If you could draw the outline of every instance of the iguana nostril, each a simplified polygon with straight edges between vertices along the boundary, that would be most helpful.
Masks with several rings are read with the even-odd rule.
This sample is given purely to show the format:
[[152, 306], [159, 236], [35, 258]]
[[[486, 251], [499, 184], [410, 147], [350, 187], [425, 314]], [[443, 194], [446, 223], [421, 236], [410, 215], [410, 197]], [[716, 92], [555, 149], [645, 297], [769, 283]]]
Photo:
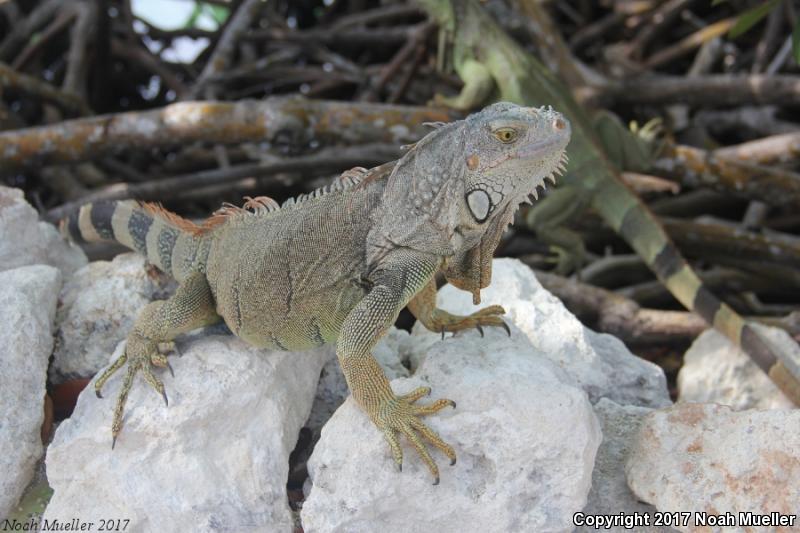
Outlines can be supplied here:
[[559, 118], [558, 118], [554, 120], [553, 125], [555, 129], [559, 130], [563, 130], [566, 126], [566, 125], [563, 119]]

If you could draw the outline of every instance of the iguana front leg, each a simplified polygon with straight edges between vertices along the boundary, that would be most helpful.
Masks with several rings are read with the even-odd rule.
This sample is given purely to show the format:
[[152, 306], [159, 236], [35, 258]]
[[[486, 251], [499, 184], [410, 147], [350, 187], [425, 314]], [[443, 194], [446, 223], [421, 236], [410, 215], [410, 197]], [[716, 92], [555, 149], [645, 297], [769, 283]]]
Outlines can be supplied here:
[[585, 211], [589, 204], [589, 197], [583, 189], [569, 185], [564, 185], [550, 191], [545, 201], [540, 202], [528, 209], [523, 218], [525, 226], [536, 233], [537, 237], [552, 247], [558, 256], [556, 268], [557, 273], [564, 275], [580, 268], [586, 260], [586, 251], [581, 235], [563, 226], [569, 221]]
[[462, 330], [476, 328], [483, 337], [483, 326], [503, 327], [510, 334], [509, 326], [498, 316], [505, 313], [504, 307], [497, 305], [488, 306], [467, 316], [455, 315], [436, 307], [436, 281], [432, 278], [431, 281], [409, 301], [408, 308], [415, 317], [428, 329], [435, 332], [441, 332], [443, 337], [446, 332], [454, 332]]
[[136, 374], [140, 371], [148, 383], [167, 400], [163, 383], [153, 372], [153, 366], [168, 367], [167, 359], [160, 351], [159, 344], [169, 343], [181, 334], [203, 326], [218, 322], [221, 318], [216, 313], [212, 294], [204, 275], [198, 272], [189, 276], [178, 288], [173, 296], [167, 300], [151, 302], [142, 310], [127, 340], [124, 353], [95, 381], [95, 391], [98, 397], [102, 397], [100, 391], [108, 379], [127, 362], [128, 368], [115, 407], [112, 425], [112, 449], [122, 428], [124, 405]]
[[433, 276], [437, 266], [433, 259], [420, 258], [409, 252], [396, 252], [394, 262], [388, 266], [381, 267], [370, 276], [373, 286], [369, 293], [354, 307], [345, 320], [337, 344], [337, 355], [346, 380], [354, 398], [382, 433], [389, 444], [396, 464], [402, 469], [403, 454], [398, 439], [398, 433], [403, 434], [415, 448], [432, 473], [437, 484], [439, 480], [438, 468], [422, 440], [426, 439], [445, 454], [454, 465], [456, 458], [455, 451], [427, 426], [420, 421], [420, 416], [434, 413], [449, 405], [455, 408], [455, 401], [440, 399], [427, 406], [414, 405], [415, 401], [431, 391], [427, 387], [419, 388], [405, 395], [398, 396], [393, 392], [383, 371], [371, 353], [374, 346], [394, 322], [400, 311], [417, 291], [423, 288]]

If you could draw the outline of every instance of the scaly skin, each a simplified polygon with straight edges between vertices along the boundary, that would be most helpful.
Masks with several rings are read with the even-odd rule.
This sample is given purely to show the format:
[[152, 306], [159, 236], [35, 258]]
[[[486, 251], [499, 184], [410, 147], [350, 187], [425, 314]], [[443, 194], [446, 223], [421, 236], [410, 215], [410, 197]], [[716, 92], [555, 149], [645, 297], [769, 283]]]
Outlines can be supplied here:
[[112, 375], [127, 363], [127, 372], [116, 405], [112, 427], [114, 442], [121, 431], [124, 405], [137, 372], [168, 401], [162, 384], [152, 367], [168, 365], [159, 348], [182, 333], [223, 319], [234, 333], [252, 344], [283, 350], [302, 350], [336, 341], [338, 359], [354, 398], [385, 437], [399, 468], [404, 455], [397, 436], [404, 435], [423, 459], [438, 483], [439, 470], [424, 441], [439, 449], [454, 463], [455, 451], [419, 419], [456, 403], [443, 398], [425, 406], [414, 403], [431, 391], [425, 387], [397, 396], [371, 352], [406, 304], [425, 326], [440, 332], [495, 326], [505, 327], [500, 306], [491, 306], [464, 318], [436, 308], [434, 277], [440, 270], [452, 285], [470, 291], [478, 304], [480, 291], [490, 283], [492, 254], [519, 205], [563, 165], [571, 126], [558, 112], [500, 103], [455, 123], [442, 125], [412, 147], [399, 161], [369, 170], [357, 168], [344, 173], [335, 185], [287, 202], [281, 207], [266, 197], [249, 199], [243, 208], [225, 207], [199, 227], [157, 206], [123, 202], [88, 204], [64, 222], [61, 228], [75, 240], [115, 240], [138, 251], [181, 283], [171, 299], [149, 304], [138, 318], [122, 355], [96, 380], [97, 393]]
[[800, 362], [791, 359], [791, 355], [775, 351], [734, 311], [705, 288], [652, 213], [620, 179], [618, 165], [642, 164], [641, 145], [607, 114], [594, 119], [574, 100], [571, 92], [536, 59], [516, 44], [474, 0], [417, 0], [449, 37], [455, 70], [465, 83], [459, 96], [439, 101], [462, 110], [467, 110], [483, 105], [490, 99], [499, 99], [527, 106], [550, 104], [562, 111], [574, 127], [569, 149], [570, 160], [563, 186], [528, 212], [527, 223], [574, 254], [581, 254], [583, 245], [577, 236], [559, 226], [569, 217], [590, 205], [609, 226], [626, 240], [678, 300], [746, 351], [754, 361], [796, 404], [800, 405]]

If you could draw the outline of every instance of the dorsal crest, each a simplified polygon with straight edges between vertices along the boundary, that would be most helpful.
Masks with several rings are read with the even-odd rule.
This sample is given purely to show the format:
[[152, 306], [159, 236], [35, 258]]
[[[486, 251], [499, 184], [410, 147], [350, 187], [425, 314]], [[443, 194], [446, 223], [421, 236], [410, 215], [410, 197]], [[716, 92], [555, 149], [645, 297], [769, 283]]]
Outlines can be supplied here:
[[301, 208], [308, 202], [328, 195], [345, 191], [386, 177], [389, 173], [383, 172], [395, 164], [392, 162], [370, 169], [355, 167], [344, 172], [330, 184], [316, 189], [308, 193], [287, 199], [282, 205], [267, 196], [249, 197], [244, 197], [245, 203], [240, 207], [229, 203], [225, 203], [200, 225], [194, 225], [198, 230], [197, 234], [204, 233], [231, 220], [246, 220], [252, 217], [267, 216], [275, 212]]

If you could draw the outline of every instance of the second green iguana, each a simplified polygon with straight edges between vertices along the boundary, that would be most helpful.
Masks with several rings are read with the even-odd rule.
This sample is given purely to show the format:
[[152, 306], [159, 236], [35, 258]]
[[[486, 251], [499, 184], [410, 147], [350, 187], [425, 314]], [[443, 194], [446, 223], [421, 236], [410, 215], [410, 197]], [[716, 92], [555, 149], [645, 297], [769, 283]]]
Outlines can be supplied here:
[[249, 199], [243, 208], [227, 206], [199, 226], [157, 206], [128, 201], [87, 204], [62, 223], [62, 230], [76, 241], [115, 240], [147, 256], [150, 262], [176, 278], [180, 285], [171, 299], [149, 303], [137, 318], [122, 355], [94, 382], [97, 395], [111, 376], [128, 363], [114, 412], [112, 435], [115, 443], [122, 426], [124, 405], [137, 372], [167, 401], [164, 386], [153, 368], [169, 366], [160, 349], [184, 332], [223, 320], [234, 334], [255, 345], [284, 350], [301, 350], [335, 342], [338, 359], [353, 397], [387, 439], [397, 466], [403, 466], [398, 434], [404, 435], [419, 453], [438, 483], [439, 470], [423, 442], [423, 437], [455, 463], [455, 451], [419, 419], [456, 403], [442, 398], [427, 406], [414, 403], [431, 391], [426, 386], [398, 396], [371, 352], [405, 305], [427, 328], [440, 332], [504, 325], [501, 306], [490, 306], [468, 316], [456, 316], [436, 308], [435, 274], [441, 271], [450, 283], [471, 293], [478, 304], [481, 289], [490, 283], [493, 252], [520, 204], [565, 165], [570, 123], [555, 111], [497, 103], [461, 121], [443, 124], [414, 145], [400, 160], [370, 170], [352, 169], [333, 184], [280, 205], [265, 197]]
[[[550, 104], [562, 111], [572, 124], [573, 132], [569, 148], [570, 160], [562, 185], [530, 211], [528, 224], [548, 229], [550, 238], [575, 249], [583, 246], [575, 242], [577, 236], [560, 228], [561, 224], [590, 205], [610, 227], [625, 239], [677, 299], [746, 351], [755, 362], [795, 404], [800, 405], [800, 365], [772, 348], [733, 310], [710, 292], [682, 256], [663, 228], [646, 206], [620, 179], [618, 166], [637, 159], [637, 145], [625, 137], [624, 128], [614, 132], [615, 124], [610, 120], [593, 121], [573, 97], [571, 91], [543, 65], [508, 36], [475, 0], [416, 0], [438, 24], [451, 44], [452, 64], [465, 85], [457, 97], [440, 99], [446, 104], [459, 109], [468, 110], [484, 105], [488, 100], [497, 99], [530, 106]], [[604, 130], [603, 138], [598, 133], [598, 129]]]

